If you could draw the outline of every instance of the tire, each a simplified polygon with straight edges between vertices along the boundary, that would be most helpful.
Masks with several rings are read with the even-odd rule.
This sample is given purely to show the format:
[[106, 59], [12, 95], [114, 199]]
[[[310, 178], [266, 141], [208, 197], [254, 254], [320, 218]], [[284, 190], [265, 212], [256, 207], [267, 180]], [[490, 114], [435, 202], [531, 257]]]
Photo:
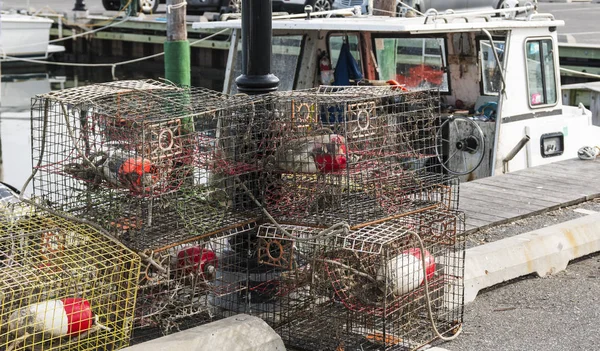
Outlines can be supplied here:
[[332, 9], [332, 1], [330, 0], [312, 0], [314, 1], [310, 1], [310, 3], [313, 8], [313, 12], [324, 11], [328, 11]]
[[110, 11], [118, 11], [120, 8], [120, 0], [102, 0], [102, 3], [105, 10]]
[[145, 14], [150, 14], [155, 13], [157, 9], [159, 4], [159, 0], [137, 0], [139, 1], [140, 11], [144, 13]]
[[[515, 8], [519, 6], [517, 2], [514, 6], [510, 4], [507, 0], [501, 0], [498, 4], [497, 9], [504, 9]], [[516, 13], [507, 13], [505, 14], [498, 14], [498, 17], [504, 16], [505, 18], [514, 19]]]
[[226, 1], [227, 5], [223, 6], [220, 10], [221, 13], [240, 13], [241, 11], [242, 4], [242, 0], [228, 0], [230, 1]]

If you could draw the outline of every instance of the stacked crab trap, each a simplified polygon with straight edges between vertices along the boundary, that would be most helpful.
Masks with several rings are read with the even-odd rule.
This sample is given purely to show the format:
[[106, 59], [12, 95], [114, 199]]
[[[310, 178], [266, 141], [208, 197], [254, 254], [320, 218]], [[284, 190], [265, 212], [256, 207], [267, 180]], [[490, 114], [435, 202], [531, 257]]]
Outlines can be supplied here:
[[457, 211], [458, 183], [456, 179], [442, 173], [436, 151], [441, 142], [436, 136], [439, 125], [439, 100], [436, 92], [404, 92], [388, 87], [322, 87], [314, 90], [274, 93], [270, 99], [271, 118], [265, 148], [263, 207], [270, 220], [259, 225], [257, 257], [261, 264], [273, 267], [265, 281], [249, 288], [271, 304], [267, 309], [257, 303], [254, 311], [274, 326], [288, 345], [309, 350], [398, 350], [415, 349], [442, 335], [450, 336], [458, 331], [462, 322], [462, 285], [464, 249], [460, 236], [464, 223], [463, 215]]
[[0, 217], [0, 350], [116, 350], [129, 345], [136, 295], [136, 282], [140, 269], [139, 257], [119, 243], [110, 239], [94, 228], [17, 202], [11, 203], [3, 202]]
[[50, 207], [95, 222], [142, 258], [142, 268], [137, 283], [139, 288], [134, 323], [136, 340], [143, 340], [147, 335], [156, 336], [155, 331], [137, 333], [137, 329], [160, 328], [164, 333], [207, 322], [239, 310], [240, 298], [246, 282], [248, 239], [254, 232], [257, 206], [240, 186], [242, 180], [245, 187], [258, 189], [257, 147], [246, 136], [257, 110], [250, 99], [230, 97], [205, 89], [181, 88], [159, 82], [146, 80], [99, 84], [53, 92], [36, 97], [32, 105], [33, 164], [36, 170], [34, 181], [34, 194]]
[[257, 96], [228, 96], [204, 89], [182, 88], [154, 81], [123, 81], [64, 90], [35, 97], [32, 103], [34, 194], [50, 207], [95, 222], [141, 258], [141, 272], [136, 278], [138, 293], [133, 322], [135, 333], [159, 327], [165, 333], [238, 313], [248, 313], [261, 317], [277, 330], [288, 345], [313, 350], [403, 350], [416, 348], [436, 338], [457, 333], [462, 323], [464, 245], [460, 238], [465, 219], [458, 209], [458, 179], [444, 174], [439, 155], [440, 145], [439, 95], [432, 91], [407, 92], [391, 87], [330, 87]]

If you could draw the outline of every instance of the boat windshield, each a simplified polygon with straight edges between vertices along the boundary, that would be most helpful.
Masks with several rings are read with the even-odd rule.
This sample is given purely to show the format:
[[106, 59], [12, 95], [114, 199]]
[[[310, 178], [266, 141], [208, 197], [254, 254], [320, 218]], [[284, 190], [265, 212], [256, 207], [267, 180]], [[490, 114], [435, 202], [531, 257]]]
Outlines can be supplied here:
[[[483, 92], [484, 95], [498, 95], [501, 89], [502, 84], [501, 75], [501, 68], [495, 58], [493, 50], [489, 40], [480, 40], [480, 51], [481, 53], [480, 58], [481, 62], [480, 63], [482, 80]], [[496, 49], [501, 66], [504, 58], [505, 43], [504, 41], [500, 41], [494, 40], [494, 46]]]
[[379, 80], [395, 80], [400, 84], [404, 84], [407, 89], [413, 90], [437, 88], [442, 92], [449, 92], [448, 76], [446, 66], [446, 58], [445, 41], [441, 38], [412, 38], [390, 37], [375, 37], [374, 42], [375, 50], [379, 73]]
[[[292, 90], [294, 86], [295, 78], [300, 57], [303, 39], [303, 35], [291, 35], [275, 36], [272, 37], [272, 59], [271, 72], [280, 80], [278, 89], [283, 91]], [[242, 61], [242, 43], [240, 39], [238, 43], [238, 48], [237, 57], [232, 77], [234, 79], [241, 75], [242, 71], [241, 65]], [[238, 92], [236, 84], [232, 84], [230, 92], [234, 94]]]

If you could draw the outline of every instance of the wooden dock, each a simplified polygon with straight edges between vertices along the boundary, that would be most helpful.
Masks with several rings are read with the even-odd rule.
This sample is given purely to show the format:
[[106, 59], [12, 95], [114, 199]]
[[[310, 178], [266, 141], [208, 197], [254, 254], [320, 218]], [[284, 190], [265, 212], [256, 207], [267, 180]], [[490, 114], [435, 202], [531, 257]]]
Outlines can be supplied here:
[[497, 176], [485, 178], [465, 183], [461, 183], [460, 188], [459, 209], [466, 213], [466, 233], [473, 232], [490, 227], [559, 208], [587, 201], [600, 196], [600, 160], [590, 161], [583, 161], [578, 158], [527, 169]]

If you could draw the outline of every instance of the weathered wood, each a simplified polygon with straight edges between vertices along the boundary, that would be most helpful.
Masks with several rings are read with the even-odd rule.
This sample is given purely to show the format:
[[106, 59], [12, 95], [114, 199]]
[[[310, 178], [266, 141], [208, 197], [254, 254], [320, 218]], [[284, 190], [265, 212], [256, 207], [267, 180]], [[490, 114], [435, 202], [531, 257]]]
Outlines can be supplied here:
[[167, 0], [167, 28], [166, 33], [167, 41], [178, 41], [187, 40], [186, 11], [186, 6], [182, 6], [185, 2], [185, 0]]
[[461, 191], [460, 196], [464, 201], [477, 201], [487, 203], [491, 210], [498, 208], [504, 208], [506, 207], [514, 209], [518, 209], [519, 211], [532, 212], [542, 210], [548, 207], [547, 205], [533, 204], [526, 202], [522, 198], [514, 197], [508, 199], [506, 198], [500, 198], [489, 194], [485, 194], [478, 191]]
[[492, 197], [499, 200], [497, 201], [508, 199], [518, 201], [522, 201], [523, 203], [537, 205], [546, 207], [550, 207], [561, 204], [561, 200], [550, 201], [549, 199], [541, 199], [534, 194], [532, 194], [528, 191], [523, 191], [515, 189], [511, 189], [473, 182], [470, 182], [461, 186], [460, 195], [461, 199], [464, 196], [468, 197], [469, 193], [475, 192], [483, 196]]
[[579, 185], [569, 184], [548, 178], [547, 178], [540, 174], [534, 175], [535, 176], [524, 174], [509, 174], [508, 177], [513, 178], [518, 182], [524, 182], [524, 183], [536, 185], [537, 187], [541, 186], [549, 189], [552, 191], [560, 192], [566, 194], [580, 195], [584, 195], [590, 192], [591, 188], [587, 186], [582, 181]]
[[485, 178], [461, 184], [459, 205], [459, 209], [465, 212], [467, 234], [495, 225], [505, 223], [558, 208], [573, 205], [600, 196], [600, 161], [582, 161], [578, 159], [568, 160], [518, 171], [503, 175]]
[[573, 191], [562, 187], [563, 186], [553, 186], [546, 184], [542, 184], [535, 180], [515, 176], [503, 175], [502, 176], [490, 177], [480, 180], [483, 184], [502, 184], [507, 185], [524, 190], [528, 190], [541, 195], [550, 195], [554, 197], [563, 198], [567, 200], [571, 199], [575, 195]]

